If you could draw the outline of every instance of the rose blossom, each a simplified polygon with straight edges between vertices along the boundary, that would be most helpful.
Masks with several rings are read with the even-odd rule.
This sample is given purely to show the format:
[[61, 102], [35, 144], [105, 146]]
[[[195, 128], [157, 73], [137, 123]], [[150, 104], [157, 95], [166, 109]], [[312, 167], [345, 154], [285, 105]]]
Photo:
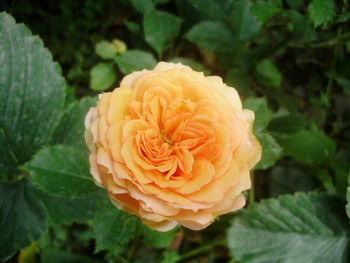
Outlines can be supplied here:
[[246, 203], [241, 191], [249, 189], [251, 185], [249, 170], [258, 162], [261, 156], [261, 147], [252, 132], [254, 113], [249, 110], [243, 109], [240, 99], [235, 89], [225, 85], [220, 77], [214, 76], [207, 77], [184, 65], [161, 62], [152, 70], [145, 70], [132, 73], [125, 77], [114, 91], [101, 94], [96, 107], [90, 109], [85, 120], [87, 144], [90, 150], [90, 159], [91, 172], [97, 184], [105, 188], [113, 204], [120, 209], [137, 216], [150, 228], [160, 231], [167, 231], [179, 224], [194, 230], [200, 230], [212, 223], [217, 216], [242, 208]]

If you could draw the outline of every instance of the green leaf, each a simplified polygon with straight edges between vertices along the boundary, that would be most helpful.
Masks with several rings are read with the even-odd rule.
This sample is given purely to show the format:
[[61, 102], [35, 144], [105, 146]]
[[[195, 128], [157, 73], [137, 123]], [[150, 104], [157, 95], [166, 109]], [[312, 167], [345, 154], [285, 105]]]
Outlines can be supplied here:
[[320, 164], [327, 161], [331, 157], [333, 156], [336, 150], [336, 143], [322, 132], [318, 130], [304, 130], [292, 136], [279, 139], [279, 142], [284, 149], [285, 153], [298, 161], [305, 163], [314, 164]]
[[26, 163], [23, 167], [26, 171], [30, 173], [30, 176], [34, 184], [38, 187], [51, 195], [66, 198], [75, 198], [90, 194], [98, 189], [94, 183], [91, 175], [90, 174], [87, 156], [73, 147], [61, 145], [57, 145], [55, 146], [49, 146], [41, 150], [35, 155], [33, 159]]
[[190, 5], [192, 5], [199, 13], [203, 14], [203, 17], [207, 17], [211, 19], [218, 20], [223, 20], [227, 19], [228, 15], [228, 11], [231, 10], [232, 6], [232, 1], [222, 0], [189, 0]]
[[45, 215], [41, 200], [37, 197], [39, 192], [32, 186], [28, 180], [25, 179], [18, 182], [9, 184], [10, 183], [0, 183], [0, 241], [0, 260], [5, 261], [15, 253], [18, 249], [22, 249], [30, 245], [32, 241], [39, 239], [41, 233], [45, 228]]
[[99, 91], [103, 91], [111, 87], [114, 83], [116, 79], [117, 75], [112, 63], [102, 62], [103, 63], [99, 63], [92, 68], [90, 72], [90, 87], [92, 90]]
[[256, 67], [256, 76], [257, 80], [261, 85], [269, 87], [278, 88], [281, 86], [282, 80], [282, 76], [280, 72], [277, 67], [273, 64], [271, 60], [267, 59], [265, 59], [258, 63]]
[[290, 22], [288, 26], [289, 31], [291, 31], [294, 35], [295, 39], [298, 39], [298, 41], [303, 42], [309, 42], [314, 40], [317, 39], [318, 35], [313, 26], [312, 22], [305, 15], [300, 13], [300, 12], [293, 10], [288, 11], [290, 12], [284, 11], [283, 13]]
[[267, 102], [265, 98], [252, 98], [254, 97], [247, 99], [244, 103], [244, 108], [250, 109], [250, 110], [254, 111], [255, 114], [254, 129], [255, 132], [260, 132], [264, 130], [267, 126], [272, 116], [272, 112], [269, 108]]
[[[20, 164], [26, 161], [44, 144], [48, 142], [54, 126], [59, 119], [64, 102], [64, 80], [61, 76], [61, 72], [57, 64], [52, 61], [52, 57], [50, 53], [43, 45], [42, 41], [38, 37], [32, 36], [30, 30], [22, 24], [16, 24], [15, 20], [9, 15], [5, 13], [0, 13], [0, 123], [1, 135], [0, 156], [8, 156], [9, 153], [3, 153], [5, 149], [11, 147], [10, 151], [12, 156], [16, 158]], [[7, 162], [9, 158], [0, 159], [1, 166], [7, 166]], [[15, 165], [11, 161], [9, 165]]]
[[141, 232], [143, 235], [147, 244], [151, 244], [154, 248], [164, 248], [168, 246], [173, 239], [178, 229], [176, 228], [170, 231], [166, 232], [159, 232], [151, 229], [141, 223], [140, 225], [141, 227]]
[[85, 129], [84, 124], [84, 119], [90, 107], [96, 106], [96, 98], [86, 97], [78, 101], [71, 103], [64, 113], [53, 134], [52, 139], [52, 143], [57, 144], [65, 144], [70, 146], [74, 146], [82, 150], [86, 149], [84, 138], [84, 133]]
[[96, 252], [115, 247], [117, 245], [126, 245], [133, 236], [135, 232], [137, 224], [137, 221], [135, 217], [130, 216], [113, 206], [109, 200], [100, 210], [97, 214], [92, 226], [95, 235], [96, 243]]
[[324, 263], [335, 262], [333, 263], [347, 262], [348, 248], [347, 250], [348, 238], [342, 223], [343, 219], [343, 212], [338, 200], [321, 193], [298, 193], [294, 195], [288, 195], [282, 196], [277, 199], [271, 199], [263, 200], [260, 204], [256, 204], [247, 209], [239, 216], [234, 221], [228, 232], [228, 245], [234, 258], [240, 262], [265, 262], [274, 263], [289, 262], [300, 263], [311, 262]]
[[4, 175], [8, 177], [9, 180], [9, 178], [18, 164], [18, 162], [17, 158], [13, 152], [9, 141], [3, 129], [0, 128], [0, 147], [1, 145], [0, 152], [0, 178]]
[[95, 46], [95, 52], [103, 59], [110, 59], [114, 58], [117, 53], [113, 46], [110, 42], [106, 41], [100, 41], [102, 42], [98, 42]]
[[115, 61], [117, 64], [119, 68], [122, 73], [127, 74], [137, 71], [145, 69], [152, 69], [156, 66], [156, 61], [153, 55], [150, 53], [144, 51], [138, 50], [129, 50], [120, 55], [116, 57], [115, 56]]
[[250, 76], [245, 72], [242, 70], [238, 68], [232, 68], [234, 69], [229, 69], [226, 74], [226, 81], [228, 85], [235, 88], [238, 92], [241, 98], [246, 98], [251, 95], [252, 95], [251, 82]]
[[141, 32], [141, 26], [138, 24], [134, 22], [129, 21], [125, 21], [124, 23], [129, 31], [132, 33], [137, 35], [138, 34]]
[[257, 21], [264, 23], [270, 18], [274, 15], [280, 11], [280, 8], [271, 2], [258, 1], [254, 3], [251, 8], [251, 13], [256, 17]]
[[283, 115], [285, 116], [280, 116], [275, 118], [271, 120], [268, 126], [268, 130], [279, 135], [293, 135], [303, 130], [305, 125], [303, 117], [299, 115]]
[[341, 14], [335, 19], [335, 23], [343, 23], [349, 20], [350, 18], [350, 12], [346, 12]]
[[312, 0], [308, 7], [308, 14], [311, 19], [316, 27], [330, 23], [334, 19], [335, 15], [335, 6], [333, 0]]
[[304, 3], [304, 0], [286, 0], [287, 4], [290, 8], [297, 9]]
[[169, 62], [176, 63], [181, 63], [190, 67], [194, 70], [199, 72], [203, 72], [205, 75], [209, 75], [210, 74], [210, 70], [206, 69], [202, 64], [194, 60], [188, 58], [180, 57], [175, 57], [171, 59], [170, 58]]
[[49, 195], [42, 192], [42, 200], [48, 215], [51, 221], [56, 224], [70, 224], [74, 222], [83, 223], [93, 219], [101, 204], [103, 199], [100, 195], [105, 194], [100, 192], [93, 193], [80, 198], [70, 199], [59, 197]]
[[163, 255], [162, 255], [163, 257], [161, 263], [174, 263], [178, 262], [179, 259], [180, 261], [180, 256], [177, 252], [173, 251], [164, 251]]
[[258, 23], [255, 17], [251, 12], [251, 0], [238, 0], [234, 2], [231, 15], [231, 21], [233, 29], [239, 41], [245, 41], [249, 40], [258, 34], [260, 30], [260, 23]]
[[42, 249], [41, 254], [42, 262], [45, 263], [75, 263], [79, 262], [90, 263], [96, 263], [101, 262], [82, 254], [78, 254], [73, 252], [61, 250], [56, 248], [44, 248], [46, 249]]
[[258, 163], [254, 168], [255, 169], [266, 169], [274, 165], [278, 159], [282, 156], [282, 149], [281, 147], [274, 138], [274, 137], [267, 133], [260, 133], [256, 134], [259, 141], [262, 145], [262, 155], [261, 159]]
[[164, 51], [169, 48], [169, 42], [175, 38], [180, 33], [181, 19], [169, 13], [158, 11], [152, 11], [146, 13], [143, 21], [144, 33], [145, 41], [160, 55]]
[[268, 183], [269, 195], [273, 197], [283, 194], [292, 194], [296, 192], [305, 192], [314, 190], [318, 188], [319, 184], [313, 175], [307, 172], [304, 168], [300, 168], [293, 163], [293, 164], [289, 166], [285, 165], [278, 166], [274, 166], [271, 171], [268, 175]]
[[233, 52], [234, 48], [233, 43], [234, 45], [235, 40], [231, 31], [226, 24], [218, 21], [203, 21], [193, 26], [185, 36], [185, 38], [202, 48], [215, 52], [222, 52], [226, 53]]
[[152, 0], [130, 0], [131, 3], [134, 8], [138, 13], [143, 14], [149, 11], [154, 10], [155, 6]]

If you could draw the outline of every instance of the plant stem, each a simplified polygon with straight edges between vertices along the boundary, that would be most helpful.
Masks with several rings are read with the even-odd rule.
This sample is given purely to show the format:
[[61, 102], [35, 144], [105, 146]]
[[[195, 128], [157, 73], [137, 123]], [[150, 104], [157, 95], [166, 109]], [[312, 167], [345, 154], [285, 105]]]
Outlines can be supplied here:
[[180, 256], [179, 261], [181, 261], [198, 255], [210, 250], [214, 247], [218, 246], [222, 246], [226, 245], [226, 239], [221, 239], [217, 240], [202, 246], [192, 250], [188, 252], [181, 255]]

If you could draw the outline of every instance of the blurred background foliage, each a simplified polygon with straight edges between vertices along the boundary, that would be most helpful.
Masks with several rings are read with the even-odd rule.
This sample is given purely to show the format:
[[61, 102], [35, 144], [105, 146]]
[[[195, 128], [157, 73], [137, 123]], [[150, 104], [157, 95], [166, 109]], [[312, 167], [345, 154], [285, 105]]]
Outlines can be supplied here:
[[[79, 104], [76, 100], [115, 88], [125, 74], [145, 68], [150, 69], [160, 60], [184, 63], [207, 75], [212, 74], [221, 76], [227, 84], [237, 89], [246, 107], [255, 111], [256, 119], [254, 130], [263, 147], [263, 157], [255, 169], [253, 177], [253, 189], [248, 193], [249, 205], [242, 218], [249, 216], [260, 218], [265, 210], [271, 213], [284, 203], [306, 206], [328, 214], [333, 205], [328, 206], [324, 196], [296, 195], [292, 202], [284, 198], [265, 201], [259, 206], [249, 206], [264, 198], [313, 190], [326, 192], [345, 214], [345, 209], [350, 161], [350, 13], [348, 1], [314, 0], [68, 0], [1, 0], [0, 8], [28, 26], [35, 35], [39, 35], [62, 68], [65, 79], [66, 105], [72, 110], [81, 109], [80, 118], [91, 103], [87, 99]], [[258, 243], [259, 237], [243, 231], [255, 224], [238, 218], [229, 229], [233, 236], [241, 236], [238, 241], [229, 239], [229, 249], [222, 241], [234, 215], [222, 217], [205, 231], [197, 232], [180, 229], [164, 234], [151, 231], [124, 214], [111, 213], [111, 205], [107, 202], [96, 214], [72, 209], [70, 217], [56, 214], [52, 206], [50, 224], [42, 238], [14, 256], [8, 262], [136, 262], [288, 262], [278, 259], [279, 254], [288, 253], [281, 248], [277, 252]], [[333, 261], [327, 261], [329, 255], [314, 255], [309, 261], [298, 258], [293, 262], [346, 262], [346, 256], [333, 257]], [[93, 209], [96, 205], [88, 197], [79, 197], [79, 204]], [[57, 131], [56, 142], [68, 143]], [[337, 255], [347, 254], [338, 246], [334, 245]], [[248, 240], [261, 247], [261, 251], [252, 253], [254, 246]], [[308, 235], [313, 224], [310, 220], [310, 228], [305, 227], [303, 235]], [[300, 247], [290, 249], [299, 255], [303, 253]], [[315, 244], [308, 241], [311, 250], [315, 250]], [[290, 215], [290, 225], [297, 224]], [[266, 231], [275, 231], [267, 227], [259, 226]], [[265, 233], [261, 238], [269, 240], [269, 235]]]

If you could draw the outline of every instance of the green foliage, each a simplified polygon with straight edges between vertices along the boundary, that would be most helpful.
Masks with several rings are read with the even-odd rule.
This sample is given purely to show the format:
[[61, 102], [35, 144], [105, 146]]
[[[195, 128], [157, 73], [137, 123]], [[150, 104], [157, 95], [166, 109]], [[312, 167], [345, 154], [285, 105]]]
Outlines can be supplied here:
[[281, 74], [276, 66], [273, 64], [271, 60], [266, 59], [257, 64], [256, 69], [256, 74], [257, 80], [260, 84], [268, 87], [279, 88], [281, 84], [282, 78]]
[[191, 28], [189, 32], [185, 36], [188, 40], [207, 50], [215, 52], [232, 52], [233, 48], [233, 44], [235, 40], [233, 35], [228, 26], [221, 22], [217, 21], [218, 22], [212, 21], [203, 21]]
[[1, 247], [0, 254], [0, 260], [2, 261], [7, 259], [13, 255], [18, 249], [22, 249], [29, 245], [33, 241], [39, 238], [41, 233], [45, 228], [45, 216], [43, 206], [40, 199], [37, 198], [38, 192], [31, 184], [28, 180], [24, 180], [14, 183], [0, 183], [0, 232], [1, 236], [0, 243]]
[[308, 12], [311, 19], [316, 27], [322, 25], [324, 25], [331, 22], [333, 19], [335, 15], [335, 9], [334, 2], [331, 0], [312, 0], [309, 6], [308, 7]]
[[[347, 256], [349, 219], [341, 215], [345, 210], [349, 216], [350, 126], [350, 75], [349, 71], [350, 37], [348, 32], [349, 8], [347, 1], [316, 0], [143, 0], [84, 0], [38, 1], [23, 0], [19, 1], [0, 1], [0, 7], [28, 26], [38, 36], [33, 36], [26, 26], [16, 23], [9, 14], [0, 13], [0, 208], [0, 260], [16, 261], [18, 249], [22, 255], [31, 250], [37, 262], [157, 262], [170, 263], [182, 261], [237, 262], [347, 262]], [[239, 212], [223, 216], [206, 230], [199, 232], [186, 231], [179, 229], [166, 233], [161, 233], [148, 229], [133, 217], [118, 210], [105, 199], [105, 192], [94, 185], [87, 162], [87, 151], [84, 141], [84, 117], [89, 108], [94, 105], [97, 93], [116, 87], [123, 76], [133, 71], [153, 68], [158, 60], [180, 62], [208, 75], [220, 75], [228, 85], [236, 88], [246, 108], [255, 111], [254, 133], [262, 145], [262, 158], [254, 169], [252, 189], [247, 195], [248, 207]], [[224, 232], [229, 228], [229, 254], [226, 248]], [[314, 190], [325, 191], [333, 197], [320, 193], [300, 193]], [[59, 63], [63, 71], [53, 61], [52, 57]]]
[[[234, 2], [232, 10], [231, 17], [232, 26], [236, 36], [239, 41], [244, 41], [248, 40], [252, 38], [258, 34], [260, 30], [260, 25], [254, 16], [251, 11], [251, 0], [238, 0]], [[261, 18], [261, 14], [257, 17]]]
[[139, 50], [129, 50], [122, 54], [116, 57], [115, 56], [115, 61], [117, 64], [120, 70], [123, 74], [128, 74], [134, 71], [137, 71], [145, 69], [152, 69], [156, 65], [156, 61], [154, 57], [151, 53]]
[[136, 218], [130, 216], [114, 207], [108, 200], [104, 205], [98, 212], [94, 221], [93, 225], [93, 229], [96, 240], [96, 252], [107, 249], [110, 249], [118, 245], [124, 245], [129, 242], [135, 231], [137, 226], [137, 222]]
[[347, 233], [341, 223], [343, 218], [343, 213], [341, 209], [334, 204], [337, 200], [321, 193], [298, 193], [294, 195], [288, 195], [282, 196], [277, 199], [268, 199], [247, 209], [239, 216], [234, 221], [228, 232], [228, 245], [234, 257], [241, 262], [289, 262], [291, 261], [300, 263], [305, 262], [347, 262], [348, 252], [347, 246], [348, 240]]
[[169, 42], [175, 38], [179, 34], [181, 25], [181, 19], [169, 13], [157, 11], [152, 11], [145, 14], [143, 22], [145, 40], [159, 55], [167, 49], [169, 48]]
[[92, 90], [99, 91], [103, 91], [109, 88], [113, 85], [115, 81], [117, 76], [112, 63], [102, 62], [100, 63], [99, 63], [91, 69], [90, 76], [90, 87]]

